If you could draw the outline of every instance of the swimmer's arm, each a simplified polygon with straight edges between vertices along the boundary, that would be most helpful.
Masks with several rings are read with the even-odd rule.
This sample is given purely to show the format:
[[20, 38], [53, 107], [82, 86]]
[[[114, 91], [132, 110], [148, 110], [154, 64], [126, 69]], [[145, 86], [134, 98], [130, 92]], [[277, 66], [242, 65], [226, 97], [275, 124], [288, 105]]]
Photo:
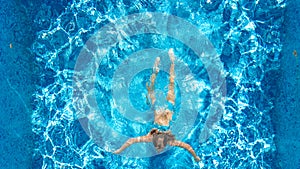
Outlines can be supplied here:
[[168, 143], [168, 144], [172, 146], [175, 146], [183, 148], [189, 151], [193, 156], [196, 161], [200, 161], [201, 160], [200, 157], [198, 157], [192, 147], [188, 144], [180, 141], [175, 140]]
[[135, 138], [131, 138], [126, 141], [121, 147], [122, 148], [120, 148], [113, 153], [118, 154], [125, 150], [126, 148], [135, 143], [144, 142], [152, 142], [152, 136], [148, 134], [149, 135], [137, 137]]

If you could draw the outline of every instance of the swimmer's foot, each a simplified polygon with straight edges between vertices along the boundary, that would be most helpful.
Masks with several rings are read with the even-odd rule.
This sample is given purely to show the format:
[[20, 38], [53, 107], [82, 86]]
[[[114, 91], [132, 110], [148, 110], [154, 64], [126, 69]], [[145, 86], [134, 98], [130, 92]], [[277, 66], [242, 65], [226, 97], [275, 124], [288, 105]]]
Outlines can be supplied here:
[[168, 52], [169, 57], [171, 62], [173, 63], [171, 64], [174, 64], [175, 58], [175, 56], [173, 48], [170, 48]]
[[153, 67], [153, 73], [157, 74], [159, 71], [160, 57], [157, 57], [155, 61], [155, 63]]

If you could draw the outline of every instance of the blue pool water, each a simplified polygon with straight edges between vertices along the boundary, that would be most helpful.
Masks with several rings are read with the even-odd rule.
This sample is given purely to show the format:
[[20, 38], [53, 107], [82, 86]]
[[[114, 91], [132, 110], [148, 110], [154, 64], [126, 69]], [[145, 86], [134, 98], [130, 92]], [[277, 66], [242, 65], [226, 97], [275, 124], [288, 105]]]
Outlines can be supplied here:
[[[1, 153], [0, 168], [242, 168], [279, 168], [296, 169], [300, 167], [299, 104], [299, 57], [296, 53], [300, 49], [298, 25], [300, 4], [296, 1], [274, 0], [259, 1], [239, 0], [201, 0], [197, 1], [141, 0], [132, 1], [124, 0], [108, 1], [78, 0], [70, 1], [59, 0], [50, 2], [20, 1], [2, 1], [1, 12], [0, 68], [1, 76], [1, 113], [0, 142]], [[170, 62], [167, 53], [169, 48], [173, 48], [176, 56], [175, 67], [175, 87], [176, 95], [175, 106], [170, 107], [174, 113], [170, 128], [177, 139], [190, 144], [201, 158], [201, 162], [196, 162], [186, 150], [176, 147], [169, 147], [161, 153], [157, 153], [151, 144], [142, 143], [131, 146], [118, 156], [112, 153], [129, 138], [145, 135], [153, 128], [161, 126], [153, 125], [153, 112], [147, 96], [146, 84], [150, 78], [156, 56], [161, 56], [160, 70], [155, 85], [158, 104], [167, 105], [165, 98], [167, 94]]]

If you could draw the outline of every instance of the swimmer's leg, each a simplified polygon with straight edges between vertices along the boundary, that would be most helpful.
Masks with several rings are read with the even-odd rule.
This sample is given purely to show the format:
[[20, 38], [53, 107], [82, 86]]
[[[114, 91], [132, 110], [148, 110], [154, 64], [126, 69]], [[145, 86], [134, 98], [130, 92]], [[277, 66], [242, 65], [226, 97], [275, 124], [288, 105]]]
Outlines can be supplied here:
[[153, 106], [156, 100], [154, 90], [154, 85], [157, 75], [159, 71], [159, 67], [158, 66], [160, 62], [160, 57], [157, 57], [154, 64], [153, 68], [153, 72], [150, 78], [150, 86], [148, 82], [146, 85], [148, 93], [148, 97], [149, 96], [151, 100], [151, 103]]
[[168, 52], [170, 60], [171, 60], [170, 72], [168, 73], [170, 74], [168, 90], [167, 98], [166, 98], [171, 104], [175, 105], [175, 95], [174, 86], [175, 72], [174, 68], [175, 70], [175, 63], [174, 65], [175, 57], [174, 52], [172, 48], [168, 50]]
[[131, 145], [135, 143], [144, 142], [152, 142], [152, 134], [148, 133], [146, 136], [142, 136], [134, 138], [131, 138], [126, 141], [121, 147], [122, 148], [120, 148], [113, 153], [118, 154], [120, 153], [124, 150]]
[[180, 141], [175, 140], [168, 143], [168, 144], [172, 146], [175, 146], [183, 148], [189, 151], [193, 156], [196, 161], [200, 161], [201, 160], [200, 157], [198, 157], [192, 147], [188, 144]]

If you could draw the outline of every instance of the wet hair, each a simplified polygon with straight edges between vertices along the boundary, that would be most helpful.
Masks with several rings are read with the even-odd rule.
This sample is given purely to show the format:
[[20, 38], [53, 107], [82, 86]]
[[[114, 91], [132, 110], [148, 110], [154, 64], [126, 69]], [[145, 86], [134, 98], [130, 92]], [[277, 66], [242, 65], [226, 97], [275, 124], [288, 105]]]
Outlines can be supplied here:
[[158, 129], [155, 128], [151, 130], [150, 133], [152, 135], [158, 132]]
[[175, 136], [173, 134], [165, 132], [161, 132], [159, 131], [158, 133], [154, 133], [153, 136], [153, 137], [152, 141], [154, 146], [157, 147], [159, 145], [158, 140], [162, 138], [163, 140], [163, 146], [165, 147], [169, 141], [173, 141], [175, 140]]

